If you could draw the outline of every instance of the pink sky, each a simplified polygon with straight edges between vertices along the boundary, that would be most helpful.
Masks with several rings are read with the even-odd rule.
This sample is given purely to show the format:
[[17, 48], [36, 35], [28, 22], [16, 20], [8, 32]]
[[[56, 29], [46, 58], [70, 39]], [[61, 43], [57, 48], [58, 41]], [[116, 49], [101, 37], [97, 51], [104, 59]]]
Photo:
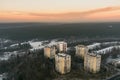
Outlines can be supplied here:
[[[0, 3], [0, 4], [1, 5], [3, 6], [0, 6], [0, 22], [91, 22], [108, 21], [106, 22], [113, 21], [120, 21], [120, 7], [119, 5], [120, 3], [115, 1], [113, 1], [117, 3], [113, 3], [114, 5], [109, 4], [111, 3], [105, 3], [104, 1], [104, 5], [101, 3], [91, 4], [93, 5], [91, 8], [89, 4], [88, 7], [87, 7], [83, 5], [79, 6], [79, 4], [76, 4], [77, 5], [76, 8], [74, 3], [74, 6], [71, 1], [71, 5], [66, 5], [66, 6], [70, 6], [70, 8], [68, 7], [66, 7], [63, 4], [67, 3], [63, 1], [64, 2], [60, 3], [62, 5], [57, 6], [57, 5], [53, 5], [51, 8], [49, 4], [45, 7], [41, 2], [41, 5], [40, 5], [36, 3], [32, 6], [32, 2], [31, 0], [31, 4], [27, 5], [26, 2], [25, 1], [23, 6], [22, 3], [16, 1], [15, 4], [11, 2], [10, 4], [9, 0], [6, 0]], [[36, 10], [35, 4], [38, 8]], [[28, 8], [27, 6], [29, 6], [31, 5], [31, 7]], [[97, 2], [99, 0], [93, 0]], [[99, 6], [95, 5], [98, 4]], [[84, 1], [88, 2], [86, 0]], [[8, 7], [5, 6], [8, 5]], [[49, 0], [45, 0], [47, 1]], [[55, 0], [51, 0], [53, 1]], [[57, 2], [55, 3], [57, 4]], [[46, 2], [45, 4], [47, 4]], [[24, 5], [26, 4], [26, 6]], [[65, 7], [65, 9], [63, 8]], [[106, 5], [108, 6], [105, 6]], [[42, 8], [43, 7], [45, 8]]]

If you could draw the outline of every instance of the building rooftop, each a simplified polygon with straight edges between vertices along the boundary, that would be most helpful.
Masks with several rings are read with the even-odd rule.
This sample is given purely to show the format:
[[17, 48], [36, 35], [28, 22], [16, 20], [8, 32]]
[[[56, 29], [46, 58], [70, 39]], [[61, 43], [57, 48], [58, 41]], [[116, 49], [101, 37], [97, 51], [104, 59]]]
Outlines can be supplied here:
[[95, 57], [101, 57], [101, 55], [93, 53], [88, 53], [88, 55]]
[[82, 45], [77, 45], [77, 47], [88, 48], [86, 46]]
[[62, 43], [66, 44], [66, 42], [62, 41], [57, 43], [60, 44], [64, 44]]
[[54, 44], [53, 46], [45, 46], [45, 48], [55, 48]]
[[70, 55], [63, 53], [58, 53], [57, 55], [61, 57], [66, 57], [70, 56]]

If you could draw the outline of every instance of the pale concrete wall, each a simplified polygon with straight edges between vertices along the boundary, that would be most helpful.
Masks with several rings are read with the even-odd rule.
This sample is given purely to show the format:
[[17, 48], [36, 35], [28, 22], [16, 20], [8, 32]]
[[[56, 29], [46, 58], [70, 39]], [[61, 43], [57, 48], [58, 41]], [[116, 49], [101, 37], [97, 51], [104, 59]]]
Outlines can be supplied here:
[[84, 56], [87, 52], [88, 54], [88, 48], [86, 46], [82, 45], [78, 45], [77, 47], [76, 45], [76, 56], [81, 57], [83, 60], [84, 58]]
[[61, 52], [66, 52], [67, 50], [67, 43], [65, 42], [59, 42], [57, 45], [58, 51]]
[[45, 49], [44, 47], [44, 56], [48, 58], [50, 58], [50, 48], [46, 47]]
[[44, 56], [48, 58], [52, 58], [51, 59], [55, 57], [56, 51], [55, 47], [53, 46], [51, 47], [45, 47], [44, 50]]
[[71, 68], [71, 56], [69, 55], [63, 56], [59, 56], [57, 53], [55, 56], [55, 65], [56, 71], [62, 74], [64, 74], [70, 72]]
[[84, 69], [87, 71], [94, 73], [96, 73], [100, 71], [101, 60], [101, 56], [98, 57], [97, 55], [90, 55], [91, 53], [87, 54], [86, 53], [84, 60]]

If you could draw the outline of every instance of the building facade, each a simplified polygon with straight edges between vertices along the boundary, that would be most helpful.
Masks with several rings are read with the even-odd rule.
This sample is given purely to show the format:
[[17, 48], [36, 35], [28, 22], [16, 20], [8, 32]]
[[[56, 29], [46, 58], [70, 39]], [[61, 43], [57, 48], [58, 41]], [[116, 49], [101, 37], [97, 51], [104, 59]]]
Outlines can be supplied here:
[[86, 46], [82, 45], [77, 45], [76, 48], [76, 56], [81, 57], [83, 59], [84, 59], [84, 55], [88, 53], [88, 48]]
[[89, 54], [85, 54], [84, 61], [84, 68], [87, 72], [88, 71], [92, 73], [96, 73], [100, 71], [101, 59], [101, 55], [99, 55], [92, 53], [87, 53]]
[[44, 55], [46, 58], [50, 58], [50, 59], [54, 58], [56, 53], [56, 49], [55, 46], [48, 47], [48, 46], [44, 48]]
[[66, 52], [67, 50], [67, 43], [65, 42], [58, 42], [57, 46], [58, 52]]
[[61, 74], [65, 74], [70, 72], [71, 68], [71, 56], [67, 54], [63, 53], [59, 53], [55, 55], [55, 67], [56, 71], [60, 73]]

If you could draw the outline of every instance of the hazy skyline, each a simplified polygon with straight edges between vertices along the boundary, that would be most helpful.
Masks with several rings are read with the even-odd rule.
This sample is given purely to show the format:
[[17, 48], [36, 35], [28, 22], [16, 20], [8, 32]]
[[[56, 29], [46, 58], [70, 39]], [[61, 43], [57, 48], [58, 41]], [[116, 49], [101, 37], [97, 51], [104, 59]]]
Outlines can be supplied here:
[[0, 1], [0, 22], [100, 22], [118, 21], [116, 22], [120, 21], [120, 0], [82, 0], [84, 1], [80, 0], [35, 0], [4, 0]]

